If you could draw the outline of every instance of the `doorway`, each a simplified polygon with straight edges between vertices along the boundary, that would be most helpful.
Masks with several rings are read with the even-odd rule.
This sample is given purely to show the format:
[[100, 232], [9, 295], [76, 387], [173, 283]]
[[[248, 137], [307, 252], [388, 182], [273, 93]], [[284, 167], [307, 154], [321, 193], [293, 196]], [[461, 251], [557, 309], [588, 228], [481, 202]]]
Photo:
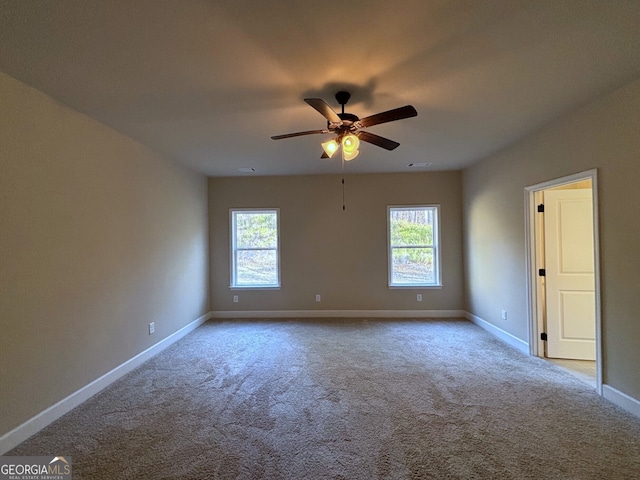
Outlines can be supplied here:
[[525, 191], [527, 242], [530, 339], [530, 354], [552, 361], [570, 370], [572, 364], [581, 369], [595, 361], [595, 388], [601, 394], [602, 385], [600, 307], [597, 181], [597, 170], [592, 170], [527, 187]]

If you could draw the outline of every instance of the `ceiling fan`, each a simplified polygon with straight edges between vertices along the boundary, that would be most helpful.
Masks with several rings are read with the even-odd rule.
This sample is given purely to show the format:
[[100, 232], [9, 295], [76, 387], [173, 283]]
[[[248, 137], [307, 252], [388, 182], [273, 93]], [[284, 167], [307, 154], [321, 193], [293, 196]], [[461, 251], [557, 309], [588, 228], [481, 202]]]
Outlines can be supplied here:
[[345, 104], [349, 101], [351, 94], [346, 91], [340, 91], [334, 96], [342, 108], [342, 113], [336, 113], [324, 100], [317, 98], [307, 98], [303, 100], [327, 119], [327, 129], [304, 131], [274, 136], [270, 137], [276, 140], [314, 134], [334, 134], [335, 136], [332, 140], [322, 143], [323, 151], [321, 158], [329, 158], [342, 146], [344, 160], [351, 160], [357, 156], [359, 152], [358, 148], [360, 140], [388, 150], [393, 150], [399, 146], [398, 142], [373, 134], [363, 129], [380, 124], [417, 116], [417, 111], [413, 106], [408, 105], [369, 116], [361, 119], [356, 115], [344, 112]]

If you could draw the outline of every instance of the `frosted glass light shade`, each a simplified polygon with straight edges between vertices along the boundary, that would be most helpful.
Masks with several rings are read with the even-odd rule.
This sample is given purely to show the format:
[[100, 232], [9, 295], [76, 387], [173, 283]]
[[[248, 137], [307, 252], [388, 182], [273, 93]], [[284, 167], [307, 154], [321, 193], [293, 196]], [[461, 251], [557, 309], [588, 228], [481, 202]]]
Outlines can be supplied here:
[[359, 139], [356, 135], [350, 134], [343, 137], [342, 142], [342, 146], [345, 154], [352, 154], [357, 151], [360, 143]]
[[334, 139], [330, 140], [321, 144], [322, 148], [329, 158], [331, 158], [334, 153], [336, 152], [339, 147], [339, 146], [338, 142]]
[[349, 161], [352, 160], [358, 156], [359, 152], [359, 150], [355, 150], [354, 152], [347, 152], [343, 147], [343, 157], [345, 161]]

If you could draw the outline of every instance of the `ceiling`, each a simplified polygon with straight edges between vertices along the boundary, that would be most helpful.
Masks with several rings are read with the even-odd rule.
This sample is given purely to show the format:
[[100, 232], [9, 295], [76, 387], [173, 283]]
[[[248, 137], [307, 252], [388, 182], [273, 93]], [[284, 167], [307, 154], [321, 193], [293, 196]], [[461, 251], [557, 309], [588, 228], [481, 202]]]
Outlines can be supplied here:
[[408, 163], [430, 163], [416, 170], [460, 169], [508, 145], [553, 118], [640, 76], [640, 2], [636, 0], [355, 0], [341, 3], [300, 0], [81, 0], [0, 0], [0, 69], [11, 76], [96, 119], [195, 170], [211, 176], [242, 176], [238, 168], [253, 167], [258, 175], [339, 173], [340, 160], [321, 158], [320, 142], [331, 138], [323, 134], [273, 141], [271, 135], [326, 128], [326, 120], [302, 100], [307, 97], [322, 97], [339, 112], [334, 93], [344, 88], [353, 94], [346, 110], [361, 117], [408, 104], [416, 106], [418, 117], [372, 127], [369, 131], [402, 143], [392, 152], [364, 143], [358, 158], [346, 165], [347, 172], [409, 172]]

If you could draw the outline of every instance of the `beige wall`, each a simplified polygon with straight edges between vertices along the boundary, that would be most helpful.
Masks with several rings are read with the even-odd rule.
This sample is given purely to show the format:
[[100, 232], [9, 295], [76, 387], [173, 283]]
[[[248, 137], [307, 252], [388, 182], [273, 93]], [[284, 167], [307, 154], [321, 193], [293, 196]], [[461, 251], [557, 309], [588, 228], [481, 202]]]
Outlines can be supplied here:
[[[5, 75], [0, 75], [0, 436], [199, 317], [208, 312], [208, 264], [207, 185], [204, 177], [183, 170], [107, 127], [54, 102], [51, 98]], [[156, 335], [148, 336], [148, 322], [156, 322]]]
[[[209, 178], [209, 202], [211, 233], [211, 301], [213, 310], [406, 310], [410, 309], [439, 310], [461, 309], [462, 301], [461, 176], [459, 172], [436, 172], [383, 175], [346, 175], [346, 211], [342, 211], [341, 175], [271, 177]], [[444, 288], [438, 289], [389, 289], [387, 285], [387, 236], [386, 206], [392, 204], [426, 204], [441, 203], [441, 233]], [[229, 209], [233, 208], [280, 207], [282, 289], [275, 291], [229, 290]], [[423, 303], [416, 302], [417, 292], [423, 293]], [[232, 303], [233, 294], [239, 295], [239, 303]], [[321, 303], [315, 302], [315, 294], [321, 294]]]
[[[604, 383], [636, 398], [640, 398], [640, 379], [637, 368], [640, 362], [640, 218], [638, 211], [640, 196], [636, 187], [640, 181], [640, 81], [635, 81], [554, 122], [502, 152], [480, 162], [463, 172], [466, 291], [466, 307], [468, 311], [526, 341], [528, 329], [526, 303], [524, 187], [593, 168], [598, 168], [600, 221]], [[500, 319], [501, 308], [509, 311], [507, 322]]]

